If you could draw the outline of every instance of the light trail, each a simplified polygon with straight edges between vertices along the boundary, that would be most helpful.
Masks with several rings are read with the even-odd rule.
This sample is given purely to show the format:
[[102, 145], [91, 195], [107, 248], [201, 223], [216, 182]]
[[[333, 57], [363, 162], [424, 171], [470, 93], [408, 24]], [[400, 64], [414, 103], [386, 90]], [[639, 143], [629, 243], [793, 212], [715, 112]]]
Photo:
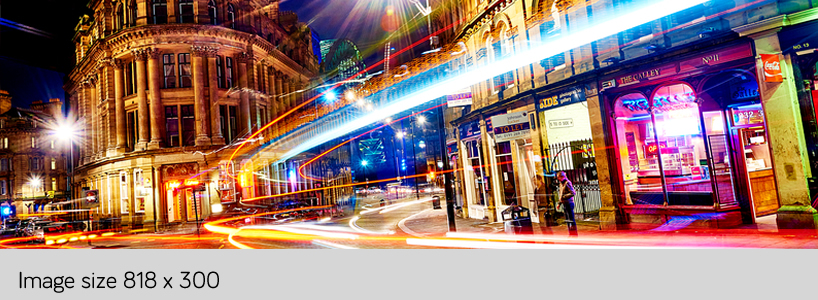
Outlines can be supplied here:
[[[276, 118], [264, 126], [260, 128], [243, 142], [239, 144], [237, 148], [232, 152], [228, 160], [232, 161], [235, 156], [241, 148], [243, 148], [245, 144], [260, 134], [265, 130], [274, 124], [301, 108], [311, 103], [328, 92], [333, 90], [344, 83], [342, 82], [334, 83], [334, 86], [324, 91], [296, 106]], [[390, 59], [395, 57], [419, 45], [427, 40], [426, 38], [440, 34], [460, 23], [463, 20], [459, 20], [431, 34], [425, 38], [421, 39], [389, 56]], [[355, 79], [354, 78], [384, 63], [384, 59], [349, 77], [345, 80]]]
[[309, 160], [302, 165], [298, 169], [298, 174], [303, 177], [307, 179], [314, 180], [321, 180], [323, 179], [314, 178], [303, 174], [302, 169], [320, 158], [350, 142], [370, 133], [387, 126], [392, 124], [417, 115], [422, 113], [442, 106], [447, 104], [444, 103], [412, 114], [384, 124], [361, 134], [339, 144], [321, 153], [315, 157]]
[[418, 91], [403, 97], [364, 116], [313, 138], [290, 150], [278, 159], [279, 163], [310, 149], [368, 125], [379, 121], [384, 116], [394, 115], [455, 91], [468, 87], [485, 80], [547, 58], [616, 34], [620, 32], [669, 15], [705, 2], [708, 0], [690, 0], [686, 1], [672, 0], [664, 0], [646, 4], [629, 12], [617, 15], [607, 20], [600, 18], [594, 23], [586, 28], [580, 28], [570, 33], [543, 43], [539, 43], [508, 58], [499, 60], [485, 66], [474, 69], [452, 78], [442, 79], [438, 82]]

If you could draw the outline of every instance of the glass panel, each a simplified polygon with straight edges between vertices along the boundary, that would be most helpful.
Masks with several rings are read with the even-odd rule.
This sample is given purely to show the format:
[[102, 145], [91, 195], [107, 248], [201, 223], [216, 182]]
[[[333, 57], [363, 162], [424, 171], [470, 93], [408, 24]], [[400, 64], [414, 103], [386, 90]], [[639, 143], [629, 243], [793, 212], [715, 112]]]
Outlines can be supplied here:
[[[646, 153], [653, 158], [657, 165], [661, 161], [661, 170], [664, 177], [668, 199], [665, 200], [668, 205], [698, 205], [713, 206], [713, 192], [710, 180], [701, 176], [702, 170], [701, 161], [707, 158], [707, 152], [702, 137], [701, 123], [698, 106], [695, 102], [696, 97], [691, 87], [686, 84], [677, 84], [660, 88], [653, 99], [653, 110], [655, 118], [655, 128], [650, 128], [657, 136], [653, 139], [646, 140]], [[656, 182], [661, 183], [661, 178]]]

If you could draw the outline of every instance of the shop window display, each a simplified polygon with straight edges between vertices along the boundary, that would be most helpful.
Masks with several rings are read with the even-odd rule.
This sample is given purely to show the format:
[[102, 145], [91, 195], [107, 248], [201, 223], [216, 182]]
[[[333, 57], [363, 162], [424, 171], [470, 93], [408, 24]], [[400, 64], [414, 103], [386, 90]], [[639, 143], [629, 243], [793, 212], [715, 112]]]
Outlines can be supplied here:
[[[696, 94], [689, 85], [682, 83], [661, 86], [654, 93], [653, 101], [649, 102], [643, 93], [631, 93], [620, 96], [615, 103], [615, 123], [626, 196], [629, 204], [670, 205], [713, 205], [713, 190], [707, 158], [707, 150], [701, 128], [702, 120]], [[707, 114], [710, 122], [723, 122], [723, 118], [719, 119]]]

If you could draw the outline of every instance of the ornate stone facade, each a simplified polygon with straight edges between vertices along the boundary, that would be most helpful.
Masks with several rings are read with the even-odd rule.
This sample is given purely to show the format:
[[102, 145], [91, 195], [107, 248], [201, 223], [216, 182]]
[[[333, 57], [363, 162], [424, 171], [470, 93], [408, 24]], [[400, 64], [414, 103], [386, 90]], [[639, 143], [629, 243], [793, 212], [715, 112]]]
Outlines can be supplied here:
[[[301, 23], [282, 24], [278, 15], [278, 1], [236, 0], [194, 0], [191, 5], [177, 1], [129, 1], [93, 0], [87, 5], [95, 11], [94, 17], [83, 16], [75, 29], [76, 65], [65, 88], [70, 95], [70, 109], [81, 124], [83, 139], [76, 154], [75, 197], [84, 189], [98, 190], [102, 204], [100, 218], [120, 220], [123, 226], [148, 226], [157, 228], [169, 222], [191, 219], [170, 216], [182, 210], [159, 170], [175, 164], [198, 164], [201, 170], [209, 168], [206, 162], [218, 162], [227, 151], [216, 151], [238, 141], [303, 100], [300, 94], [295, 94], [292, 101], [274, 101], [284, 90], [273, 82], [279, 78], [287, 80], [315, 77], [317, 70], [317, 59], [311, 52], [311, 40], [303, 32], [310, 29]], [[218, 192], [215, 188], [205, 193], [205, 201], [219, 204]], [[200, 205], [202, 218], [208, 215], [211, 205]]]

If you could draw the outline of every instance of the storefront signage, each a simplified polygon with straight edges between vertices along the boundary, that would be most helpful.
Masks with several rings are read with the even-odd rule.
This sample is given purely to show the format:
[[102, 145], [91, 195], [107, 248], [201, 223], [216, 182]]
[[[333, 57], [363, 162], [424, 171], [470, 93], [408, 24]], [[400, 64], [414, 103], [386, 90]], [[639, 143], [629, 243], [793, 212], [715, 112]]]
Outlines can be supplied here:
[[788, 26], [781, 30], [778, 36], [780, 45], [783, 52], [796, 52], [816, 48], [818, 44], [818, 22], [811, 21], [813, 22], [808, 22], [794, 26]]
[[757, 124], [761, 124], [765, 121], [763, 121], [762, 109], [751, 109], [749, 110], [732, 110], [733, 118], [733, 122], [734, 126], [748, 125]]
[[[653, 107], [662, 111], [670, 111], [690, 108], [690, 104], [697, 102], [695, 93], [689, 92], [687, 93], [682, 93], [670, 96], [656, 95], [654, 99]], [[640, 99], [630, 100], [623, 100], [622, 105], [627, 109], [633, 112], [644, 111], [649, 111], [648, 102], [645, 98]]]
[[735, 101], [740, 100], [744, 100], [756, 98], [760, 95], [758, 85], [753, 81], [746, 81], [748, 82], [743, 82], [739, 84], [735, 84], [730, 86], [731, 92], [731, 99]]
[[468, 122], [460, 125], [459, 129], [460, 139], [464, 139], [475, 136], [479, 136], [480, 135], [480, 131], [479, 122], [477, 121], [471, 121], [473, 122]]
[[649, 80], [655, 79], [667, 76], [677, 74], [677, 64], [670, 64], [650, 69], [620, 77], [615, 80], [616, 86], [620, 87], [633, 84], [644, 81]]
[[660, 142], [658, 148], [656, 144], [649, 144], [645, 145], [645, 151], [647, 155], [652, 156], [657, 155], [660, 146], [663, 149], [667, 148], [667, 143], [665, 142]]
[[699, 68], [716, 65], [733, 61], [748, 57], [752, 57], [753, 53], [749, 44], [741, 44], [743, 45], [717, 51], [708, 52], [691, 59], [680, 62], [680, 71], [685, 72], [692, 71]]
[[563, 106], [575, 103], [586, 101], [585, 88], [581, 86], [577, 86], [568, 89], [561, 92], [544, 98], [538, 102], [539, 110], [545, 110]]
[[472, 104], [472, 94], [470, 89], [466, 89], [455, 92], [455, 93], [450, 95], [446, 95], [446, 98], [448, 107], [468, 106]]
[[520, 112], [510, 113], [491, 117], [491, 121], [494, 126], [494, 130], [493, 130], [496, 142], [500, 142], [509, 141], [522, 138], [526, 138], [529, 134], [530, 127], [528, 113], [524, 111]]
[[573, 119], [560, 119], [558, 120], [549, 120], [549, 128], [555, 129], [558, 128], [562, 128], [573, 127], [574, 125]]
[[763, 66], [765, 82], [783, 82], [783, 75], [781, 69], [779, 55], [777, 54], [760, 54]]
[[182, 164], [167, 165], [162, 167], [163, 180], [176, 179], [185, 179], [189, 177], [195, 176], [198, 172], [198, 164], [194, 163], [184, 163]]

